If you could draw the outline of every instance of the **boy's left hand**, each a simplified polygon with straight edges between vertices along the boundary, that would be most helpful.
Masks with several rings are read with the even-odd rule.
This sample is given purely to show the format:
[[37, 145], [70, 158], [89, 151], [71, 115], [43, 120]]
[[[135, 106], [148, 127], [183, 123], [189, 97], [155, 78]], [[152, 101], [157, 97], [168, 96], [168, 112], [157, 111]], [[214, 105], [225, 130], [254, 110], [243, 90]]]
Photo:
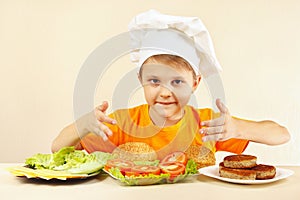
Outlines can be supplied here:
[[216, 104], [217, 106], [220, 111], [220, 117], [215, 119], [210, 120], [201, 122], [201, 124], [202, 128], [199, 130], [200, 134], [203, 134], [202, 140], [205, 142], [206, 141], [214, 140], [217, 141], [222, 141], [230, 139], [238, 136], [235, 121], [230, 114], [228, 108], [222, 103], [220, 99], [216, 99]]

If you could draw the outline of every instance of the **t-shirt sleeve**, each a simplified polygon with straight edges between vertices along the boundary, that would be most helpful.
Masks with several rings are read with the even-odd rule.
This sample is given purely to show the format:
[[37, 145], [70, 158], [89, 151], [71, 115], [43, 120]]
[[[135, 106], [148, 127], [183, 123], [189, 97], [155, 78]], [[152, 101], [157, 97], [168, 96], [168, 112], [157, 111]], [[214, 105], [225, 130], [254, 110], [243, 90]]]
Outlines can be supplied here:
[[233, 139], [231, 139], [224, 141], [220, 141], [216, 142], [216, 151], [225, 151], [233, 153], [239, 154], [243, 153], [247, 146], [248, 146], [249, 142], [249, 140], [237, 139], [231, 138]]

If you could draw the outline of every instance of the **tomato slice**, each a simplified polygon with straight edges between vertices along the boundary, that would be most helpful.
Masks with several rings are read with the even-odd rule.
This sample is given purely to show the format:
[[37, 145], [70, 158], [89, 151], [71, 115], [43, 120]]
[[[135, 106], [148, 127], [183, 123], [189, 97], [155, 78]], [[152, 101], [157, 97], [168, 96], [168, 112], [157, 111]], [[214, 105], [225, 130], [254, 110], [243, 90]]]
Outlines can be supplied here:
[[163, 162], [165, 163], [161, 163], [159, 166], [162, 172], [165, 173], [170, 174], [171, 177], [175, 177], [176, 176], [184, 173], [185, 171], [185, 165], [181, 163], [177, 162]]
[[188, 159], [187, 158], [186, 154], [184, 152], [176, 151], [178, 152], [174, 152], [169, 154], [165, 157], [163, 159], [161, 162], [161, 163], [170, 162], [178, 162], [184, 164], [182, 165], [186, 165]]
[[161, 171], [159, 167], [155, 166], [145, 165], [135, 165], [137, 166], [133, 166], [130, 171], [125, 171], [125, 175], [128, 176], [138, 176], [142, 175], [143, 176], [151, 174], [158, 175], [159, 175]]
[[112, 160], [108, 160], [104, 168], [104, 169], [108, 171], [109, 169], [113, 168], [117, 168], [122, 172], [120, 173], [125, 173], [126, 171], [130, 171], [133, 166], [134, 168], [135, 164], [131, 161], [120, 159], [110, 159]]

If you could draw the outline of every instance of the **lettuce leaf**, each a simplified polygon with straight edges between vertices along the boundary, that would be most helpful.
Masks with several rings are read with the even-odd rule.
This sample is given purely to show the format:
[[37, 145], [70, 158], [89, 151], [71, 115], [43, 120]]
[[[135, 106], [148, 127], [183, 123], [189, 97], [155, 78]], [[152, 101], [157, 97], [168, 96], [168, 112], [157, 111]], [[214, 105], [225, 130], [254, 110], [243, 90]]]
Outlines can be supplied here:
[[53, 153], [53, 158], [52, 162], [50, 166], [50, 169], [55, 168], [57, 166], [58, 166], [62, 165], [66, 163], [65, 160], [67, 156], [71, 153], [74, 153], [75, 152], [75, 148], [73, 146], [71, 147], [65, 147], [61, 149], [57, 152]]
[[197, 165], [197, 164], [194, 160], [190, 159], [190, 161], [189, 159], [186, 165], [185, 174], [198, 174]]
[[[171, 178], [169, 174], [163, 174], [157, 175], [151, 174], [143, 176], [144, 175], [127, 177], [122, 174], [118, 168], [112, 168], [108, 171], [111, 176], [123, 183], [127, 185], [147, 185], [165, 183], [175, 183], [180, 181], [184, 179], [189, 175], [198, 174], [197, 166], [196, 162], [192, 160], [188, 160], [187, 164], [186, 165], [185, 173], [177, 176], [175, 178]], [[134, 164], [147, 164], [148, 162], [143, 161], [139, 161], [139, 162]], [[153, 162], [156, 163], [157, 161]]]
[[78, 174], [90, 174], [97, 171], [101, 170], [106, 163], [108, 159], [111, 159], [111, 155], [110, 153], [100, 152], [94, 152], [90, 154], [89, 154], [84, 158], [86, 158], [85, 162], [84, 162], [69, 169], [67, 171], [71, 173]]
[[65, 147], [58, 151], [52, 154], [37, 154], [29, 158], [27, 158], [25, 164], [34, 169], [48, 169], [58, 171], [64, 171], [77, 174], [89, 174], [98, 171], [103, 168], [107, 161], [109, 159], [112, 157], [110, 153], [100, 152], [94, 152], [90, 154], [83, 152], [85, 151], [77, 150], [73, 147]]
[[170, 177], [170, 175], [168, 174], [163, 174], [157, 175], [151, 174], [143, 176], [142, 175], [138, 176], [135, 176], [127, 177], [122, 174], [118, 168], [111, 168], [110, 170], [109, 168], [109, 173], [115, 178], [119, 180], [121, 182], [127, 185], [150, 185], [154, 184], [163, 183], [164, 180]]
[[27, 159], [26, 160], [25, 164], [29, 166], [30, 168], [39, 169], [48, 169], [51, 164], [52, 158], [52, 154], [42, 154], [38, 153], [40, 154], [35, 154], [35, 155]]

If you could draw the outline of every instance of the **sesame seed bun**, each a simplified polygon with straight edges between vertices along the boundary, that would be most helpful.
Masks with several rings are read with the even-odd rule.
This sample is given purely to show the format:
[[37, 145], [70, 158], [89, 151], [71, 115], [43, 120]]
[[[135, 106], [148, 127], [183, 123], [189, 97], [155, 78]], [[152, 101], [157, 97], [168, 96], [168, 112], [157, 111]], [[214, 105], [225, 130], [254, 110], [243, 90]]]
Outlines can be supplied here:
[[141, 142], [127, 142], [127, 143], [120, 145], [116, 148], [114, 149], [112, 153], [116, 158], [133, 161], [152, 161], [157, 159], [157, 155], [154, 149], [149, 145], [145, 143]]
[[211, 150], [204, 146], [195, 145], [191, 145], [185, 152], [188, 158], [193, 160], [197, 163], [197, 167], [198, 169], [201, 168], [213, 165], [215, 165], [215, 161], [216, 161], [214, 153]]

